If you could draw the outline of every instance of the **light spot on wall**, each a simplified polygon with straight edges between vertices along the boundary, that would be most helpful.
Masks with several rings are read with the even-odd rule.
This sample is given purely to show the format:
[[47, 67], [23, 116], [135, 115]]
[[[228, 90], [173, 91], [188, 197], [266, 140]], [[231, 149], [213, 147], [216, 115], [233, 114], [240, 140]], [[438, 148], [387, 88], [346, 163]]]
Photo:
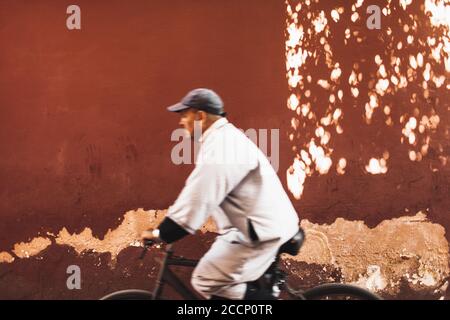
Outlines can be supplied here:
[[385, 174], [387, 171], [386, 160], [383, 158], [380, 159], [372, 158], [369, 161], [369, 163], [365, 168], [368, 173], [375, 174]]
[[400, 0], [400, 4], [405, 11], [406, 9], [406, 7], [412, 3], [412, 0]]
[[338, 162], [337, 167], [336, 169], [338, 174], [343, 175], [345, 172], [345, 168], [347, 164], [346, 159], [344, 158], [340, 158]]
[[288, 104], [291, 110], [296, 110], [299, 104], [299, 101], [295, 94], [292, 94], [289, 99]]
[[322, 32], [327, 24], [327, 20], [325, 16], [325, 12], [323, 11], [322, 10], [319, 14], [312, 22], [313, 25], [316, 33], [318, 33]]
[[334, 22], [338, 22], [340, 17], [339, 12], [337, 10], [333, 9], [331, 12], [331, 16]]
[[293, 195], [295, 199], [300, 199], [303, 192], [303, 185], [305, 181], [306, 177], [305, 166], [304, 162], [303, 162], [298, 159], [294, 159], [294, 163], [287, 172], [287, 182], [289, 189]]

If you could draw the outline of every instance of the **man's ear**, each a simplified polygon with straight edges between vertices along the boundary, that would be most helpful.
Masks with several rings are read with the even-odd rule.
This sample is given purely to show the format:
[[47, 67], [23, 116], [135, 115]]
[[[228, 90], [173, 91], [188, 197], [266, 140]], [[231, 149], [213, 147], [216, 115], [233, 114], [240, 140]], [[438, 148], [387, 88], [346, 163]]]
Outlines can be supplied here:
[[203, 122], [207, 119], [207, 115], [206, 112], [200, 110], [200, 111], [197, 112], [198, 116], [199, 114], [199, 119], [197, 119]]

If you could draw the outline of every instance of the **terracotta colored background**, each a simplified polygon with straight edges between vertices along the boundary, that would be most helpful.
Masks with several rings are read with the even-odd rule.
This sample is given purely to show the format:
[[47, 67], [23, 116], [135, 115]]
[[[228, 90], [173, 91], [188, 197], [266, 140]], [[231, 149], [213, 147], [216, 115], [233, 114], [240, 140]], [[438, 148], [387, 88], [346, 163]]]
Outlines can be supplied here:
[[[290, 125], [290, 113], [286, 106], [288, 91], [285, 73], [285, 1], [236, 0], [218, 1], [203, 0], [193, 1], [75, 1], [82, 9], [82, 30], [69, 31], [66, 27], [68, 1], [0, 1], [0, 250], [6, 250], [16, 243], [47, 232], [57, 233], [63, 226], [72, 232], [80, 232], [88, 225], [99, 238], [110, 228], [115, 228], [126, 211], [137, 208], [164, 209], [175, 199], [192, 167], [172, 165], [170, 133], [178, 124], [178, 119], [164, 110], [166, 106], [178, 100], [191, 88], [203, 86], [213, 88], [223, 97], [231, 121], [241, 128], [280, 128], [280, 177], [285, 184], [285, 173], [292, 161], [291, 146], [283, 129]], [[450, 227], [449, 168], [433, 173], [429, 170], [427, 161], [412, 163], [405, 157], [394, 157], [389, 173], [381, 176], [364, 175], [360, 164], [350, 165], [346, 176], [338, 176], [334, 173], [308, 180], [302, 200], [294, 203], [301, 216], [317, 223], [331, 223], [338, 217], [363, 220], [372, 227], [383, 220], [403, 215], [406, 207], [413, 213], [429, 207], [431, 221]], [[119, 269], [93, 269], [92, 265], [106, 257], [67, 255], [62, 248], [51, 248], [44, 253], [42, 260], [20, 260], [11, 265], [0, 265], [0, 298], [94, 298], [113, 289], [130, 287], [141, 282], [141, 278], [117, 279], [127, 264], [136, 257], [137, 249], [131, 248], [119, 256]], [[93, 271], [82, 292], [69, 292], [65, 287], [65, 266], [74, 263]], [[189, 253], [189, 248], [210, 242], [188, 239], [180, 245]], [[448, 141], [443, 135], [438, 138], [445, 144], [448, 155]], [[444, 106], [441, 120], [448, 124]], [[358, 150], [340, 150], [355, 154]]]

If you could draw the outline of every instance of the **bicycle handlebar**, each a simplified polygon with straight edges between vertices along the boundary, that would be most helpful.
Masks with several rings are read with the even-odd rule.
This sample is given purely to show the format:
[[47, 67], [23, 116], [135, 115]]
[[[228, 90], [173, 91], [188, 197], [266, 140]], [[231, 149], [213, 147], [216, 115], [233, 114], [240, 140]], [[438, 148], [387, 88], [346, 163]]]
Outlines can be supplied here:
[[[155, 239], [144, 239], [143, 242], [143, 250], [139, 258], [140, 259], [142, 260], [145, 256], [149, 248], [154, 245], [164, 243], [161, 239], [157, 238]], [[172, 244], [167, 244], [166, 249], [166, 251], [170, 250], [172, 246]]]

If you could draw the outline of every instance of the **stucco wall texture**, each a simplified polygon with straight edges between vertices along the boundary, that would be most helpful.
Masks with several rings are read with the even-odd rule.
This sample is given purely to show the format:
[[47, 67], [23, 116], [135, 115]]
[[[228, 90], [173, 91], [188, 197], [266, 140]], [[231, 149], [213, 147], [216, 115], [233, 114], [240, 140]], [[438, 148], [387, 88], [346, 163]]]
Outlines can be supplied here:
[[[424, 298], [437, 299], [448, 298], [450, 205], [449, 178], [449, 83], [443, 59], [450, 53], [441, 48], [442, 60], [431, 65], [444, 75], [440, 88], [434, 87], [426, 98], [417, 97], [417, 105], [405, 103], [423, 82], [418, 78], [388, 98], [393, 124], [388, 126], [381, 107], [374, 111], [369, 123], [363, 100], [346, 100], [350, 75], [356, 60], [361, 61], [359, 70], [365, 79], [378, 72], [373, 57], [387, 47], [383, 29], [367, 30], [364, 16], [354, 22], [350, 21], [353, 2], [275, 1], [243, 0], [151, 1], [75, 1], [81, 9], [81, 30], [68, 30], [66, 9], [73, 2], [42, 0], [36, 1], [0, 0], [0, 264], [0, 299], [96, 299], [115, 290], [130, 288], [151, 289], [159, 268], [154, 259], [161, 252], [153, 248], [144, 261], [136, 260], [140, 253], [138, 234], [146, 228], [156, 226], [176, 197], [193, 166], [173, 164], [170, 154], [175, 144], [169, 137], [178, 124], [178, 117], [165, 111], [165, 107], [177, 101], [189, 90], [196, 87], [211, 87], [222, 96], [231, 122], [241, 129], [279, 129], [279, 176], [286, 188], [294, 159], [303, 159], [299, 150], [307, 144], [318, 128], [292, 107], [291, 95], [296, 93], [302, 105], [305, 89], [291, 85], [287, 71], [289, 24], [296, 21], [292, 14], [297, 8], [300, 13], [312, 12], [311, 21], [323, 10], [328, 16], [330, 34], [343, 34], [350, 23], [367, 41], [339, 49], [338, 36], [329, 39], [336, 49], [333, 58], [340, 63], [344, 96], [339, 121], [344, 131], [324, 147], [333, 163], [327, 173], [312, 170], [304, 181], [301, 196], [290, 193], [308, 239], [297, 257], [284, 257], [283, 264], [291, 281], [301, 286], [337, 281], [359, 284], [388, 298], [399, 299]], [[410, 145], [400, 142], [407, 118], [421, 116], [425, 109], [440, 119], [429, 135], [428, 148], [419, 161], [411, 161]], [[208, 221], [198, 235], [188, 237], [176, 244], [176, 251], [187, 257], [200, 258], [215, 238], [214, 221]], [[309, 96], [319, 98], [311, 103], [318, 119], [325, 114], [327, 94], [311, 86]], [[82, 286], [80, 290], [68, 290], [66, 267], [77, 264], [81, 271]], [[370, 159], [383, 157], [387, 152], [387, 172], [372, 175], [367, 168]], [[399, 17], [424, 10], [423, 2], [415, 2], [408, 7], [391, 11]], [[332, 25], [330, 11], [341, 6], [348, 19]], [[369, 80], [359, 88], [360, 96], [369, 101], [372, 84]], [[308, 69], [315, 82], [324, 70], [308, 61]], [[341, 157], [346, 159], [345, 174], [336, 165]], [[368, 4], [358, 1], [357, 11], [364, 13]], [[371, 1], [381, 7], [390, 5], [387, 1]], [[180, 272], [181, 277], [189, 283], [189, 272]], [[302, 131], [292, 139], [290, 133]], [[382, 22], [394, 22], [383, 16]], [[420, 29], [425, 37], [429, 29]], [[169, 297], [178, 298], [169, 289]]]

